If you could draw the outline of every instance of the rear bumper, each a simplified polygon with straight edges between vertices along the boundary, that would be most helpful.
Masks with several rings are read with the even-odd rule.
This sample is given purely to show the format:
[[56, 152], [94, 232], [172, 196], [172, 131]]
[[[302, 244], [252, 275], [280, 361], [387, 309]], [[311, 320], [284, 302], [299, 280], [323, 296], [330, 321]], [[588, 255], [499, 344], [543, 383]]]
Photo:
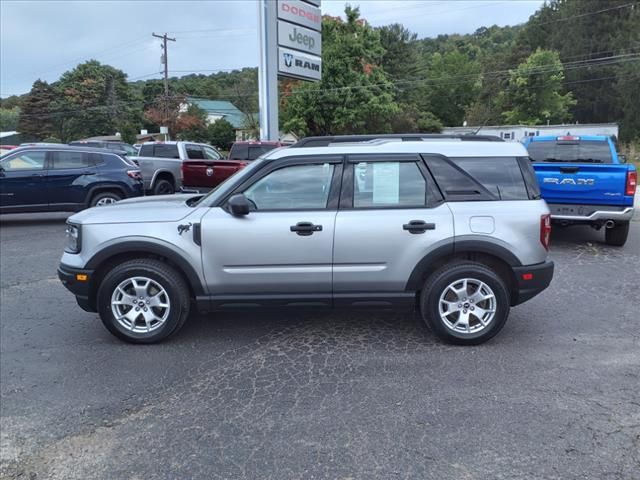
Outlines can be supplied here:
[[553, 277], [554, 269], [554, 264], [551, 260], [543, 263], [528, 266], [518, 267], [513, 267], [513, 271], [516, 279], [516, 288], [512, 296], [511, 306], [518, 305], [532, 298], [540, 293], [548, 287]]
[[[91, 300], [90, 296], [91, 292], [91, 282], [94, 271], [92, 270], [78, 269], [64, 264], [60, 264], [57, 270], [58, 276], [62, 283], [69, 291], [75, 295], [77, 303], [84, 311], [95, 312], [96, 310], [95, 306]], [[78, 275], [85, 275], [87, 279], [82, 281], [78, 279]]]
[[599, 206], [594, 209], [587, 206], [559, 204], [549, 204], [552, 220], [558, 221], [591, 223], [589, 222], [603, 222], [608, 220], [621, 221], [630, 221], [633, 216], [634, 209], [632, 206], [620, 207], [612, 207], [609, 209], [605, 206]]

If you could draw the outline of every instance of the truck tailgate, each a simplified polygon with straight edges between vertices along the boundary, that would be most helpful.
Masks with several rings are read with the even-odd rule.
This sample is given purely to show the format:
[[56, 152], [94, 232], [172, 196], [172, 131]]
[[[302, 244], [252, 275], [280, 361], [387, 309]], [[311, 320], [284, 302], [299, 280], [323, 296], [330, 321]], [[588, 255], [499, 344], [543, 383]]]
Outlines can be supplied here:
[[596, 164], [568, 163], [534, 163], [533, 165], [541, 190], [543, 198], [549, 203], [601, 204], [608, 205], [623, 205], [625, 201], [625, 188], [627, 172], [627, 166], [618, 164]]

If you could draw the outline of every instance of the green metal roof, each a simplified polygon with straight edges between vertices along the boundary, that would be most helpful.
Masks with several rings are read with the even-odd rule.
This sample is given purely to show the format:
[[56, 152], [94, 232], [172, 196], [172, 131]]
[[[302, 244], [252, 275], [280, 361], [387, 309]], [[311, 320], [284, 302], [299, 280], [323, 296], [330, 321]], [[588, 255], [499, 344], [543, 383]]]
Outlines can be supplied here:
[[241, 112], [238, 108], [229, 101], [204, 99], [196, 97], [187, 97], [187, 101], [191, 104], [194, 104], [206, 112], [207, 114], [220, 115], [236, 129], [241, 129], [245, 128], [246, 118], [245, 114]]

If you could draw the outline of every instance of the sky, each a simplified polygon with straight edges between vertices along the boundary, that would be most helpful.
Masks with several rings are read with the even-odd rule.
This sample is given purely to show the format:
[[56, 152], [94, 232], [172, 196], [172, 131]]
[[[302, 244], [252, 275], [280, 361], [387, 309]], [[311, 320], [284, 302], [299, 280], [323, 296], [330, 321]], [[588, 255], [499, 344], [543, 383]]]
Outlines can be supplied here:
[[[0, 0], [0, 97], [28, 92], [37, 78], [50, 82], [56, 81], [63, 72], [86, 60], [95, 59], [123, 70], [131, 80], [161, 78], [161, 40], [152, 37], [152, 33], [167, 33], [178, 41], [169, 43], [169, 68], [171, 77], [193, 73], [208, 73], [258, 65], [257, 5], [255, 0], [156, 1], [152, 0], [101, 0], [79, 1], [33, 0]], [[481, 26], [518, 24], [524, 22], [543, 4], [543, 0], [350, 0], [322, 0], [322, 13], [334, 16], [343, 15], [345, 3], [360, 7], [361, 16], [374, 26], [401, 23], [422, 38], [448, 33], [471, 33]]]

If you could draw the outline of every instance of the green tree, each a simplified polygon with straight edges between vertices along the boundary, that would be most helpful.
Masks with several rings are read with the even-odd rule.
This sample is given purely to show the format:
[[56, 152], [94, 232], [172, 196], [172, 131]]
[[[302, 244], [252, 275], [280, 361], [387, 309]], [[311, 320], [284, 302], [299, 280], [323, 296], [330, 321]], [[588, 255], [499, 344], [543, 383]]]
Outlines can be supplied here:
[[420, 87], [424, 93], [423, 97], [427, 100], [428, 109], [446, 125], [451, 126], [461, 125], [464, 119], [466, 111], [476, 99], [480, 88], [480, 65], [470, 57], [468, 53], [464, 53], [458, 50], [452, 50], [443, 54], [439, 53], [432, 54], [424, 83]]
[[20, 112], [20, 108], [16, 106], [12, 108], [0, 108], [0, 131], [16, 131], [18, 123]]
[[211, 144], [222, 150], [228, 151], [235, 140], [235, 130], [231, 123], [224, 119], [219, 119], [207, 127], [207, 141]]
[[514, 70], [511, 72], [507, 88], [500, 98], [505, 110], [503, 114], [506, 122], [512, 124], [523, 124], [534, 125], [548, 122], [555, 123], [565, 122], [571, 118], [569, 108], [576, 103], [571, 93], [562, 94], [564, 75], [563, 67], [557, 52], [553, 51], [538, 49]]
[[359, 10], [347, 6], [345, 10], [346, 20], [324, 16], [322, 24], [323, 48], [322, 80], [317, 83], [286, 82], [283, 86], [282, 103], [282, 129], [302, 135], [313, 134], [317, 135], [380, 132], [390, 131], [390, 119], [398, 112], [398, 106], [394, 100], [393, 87], [381, 64], [384, 53], [379, 33], [359, 18]]
[[56, 97], [54, 89], [46, 82], [38, 80], [35, 81], [29, 94], [23, 99], [17, 127], [18, 131], [28, 137], [32, 137], [37, 139], [41, 139], [54, 133], [53, 117], [56, 114], [52, 112]]
[[63, 74], [56, 86], [60, 94], [55, 106], [64, 113], [64, 123], [59, 126], [59, 135], [64, 141], [91, 136], [113, 134], [118, 129], [118, 125], [125, 123], [133, 116], [132, 93], [126, 79], [124, 72], [108, 65], [104, 65], [95, 60], [90, 60]]

